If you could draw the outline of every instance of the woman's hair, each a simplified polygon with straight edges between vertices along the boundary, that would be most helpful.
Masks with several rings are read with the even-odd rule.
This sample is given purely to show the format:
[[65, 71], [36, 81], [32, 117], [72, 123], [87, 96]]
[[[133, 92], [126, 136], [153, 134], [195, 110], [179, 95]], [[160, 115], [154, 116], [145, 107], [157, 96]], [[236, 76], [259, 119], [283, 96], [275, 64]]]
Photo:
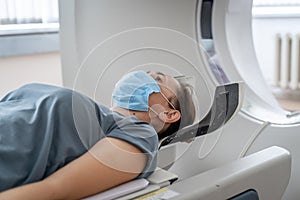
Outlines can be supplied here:
[[160, 140], [176, 132], [180, 129], [186, 126], [193, 124], [195, 119], [195, 113], [196, 113], [195, 109], [195, 105], [193, 101], [193, 89], [191, 85], [183, 81], [181, 81], [185, 79], [181, 77], [179, 78], [173, 77], [179, 82], [180, 86], [175, 92], [176, 96], [176, 98], [170, 99], [171, 103], [174, 104], [175, 108], [181, 113], [181, 117], [178, 121], [173, 123], [164, 131], [159, 133], [158, 136]]

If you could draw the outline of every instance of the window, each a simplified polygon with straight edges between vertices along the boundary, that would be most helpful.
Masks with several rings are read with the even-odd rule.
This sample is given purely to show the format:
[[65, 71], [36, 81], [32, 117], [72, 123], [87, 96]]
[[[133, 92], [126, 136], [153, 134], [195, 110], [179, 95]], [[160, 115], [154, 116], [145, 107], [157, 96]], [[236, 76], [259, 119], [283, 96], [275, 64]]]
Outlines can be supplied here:
[[0, 25], [9, 24], [17, 24], [38, 23], [49, 23], [58, 22], [58, 0], [0, 0]]
[[300, 15], [300, 0], [253, 0], [253, 7], [252, 12], [254, 17], [272, 17], [270, 18], [277, 17], [281, 18], [284, 17], [299, 17]]
[[255, 6], [259, 6], [263, 7], [262, 6], [266, 7], [267, 6], [271, 6], [275, 7], [276, 6], [300, 6], [300, 0], [253, 0], [253, 5]]
[[59, 38], [58, 34], [59, 28], [59, 23], [58, 0], [0, 0], [0, 56], [7, 56], [47, 52], [58, 51], [59, 47]]

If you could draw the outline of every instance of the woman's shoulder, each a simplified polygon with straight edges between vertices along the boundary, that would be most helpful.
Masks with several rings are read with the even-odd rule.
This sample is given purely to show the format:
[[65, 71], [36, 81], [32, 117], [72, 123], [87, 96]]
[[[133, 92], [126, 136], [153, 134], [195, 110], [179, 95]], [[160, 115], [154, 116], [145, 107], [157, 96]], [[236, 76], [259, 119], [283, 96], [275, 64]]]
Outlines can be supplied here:
[[57, 99], [68, 99], [80, 96], [81, 97], [87, 98], [82, 94], [71, 89], [72, 88], [68, 88], [61, 86], [53, 85], [41, 83], [30, 83], [24, 85], [18, 89], [17, 88], [16, 93], [24, 96], [43, 97], [51, 97]]
[[33, 92], [45, 93], [60, 92], [66, 92], [66, 91], [70, 92], [71, 90], [67, 88], [60, 86], [53, 85], [41, 83], [29, 83], [24, 85], [18, 89], [16, 90], [20, 91]]
[[32, 83], [27, 83], [20, 87], [20, 89], [31, 88], [36, 88], [43, 89], [41, 88], [45, 89], [48, 88], [48, 89], [52, 88], [53, 89], [64, 88], [61, 86], [54, 85], [43, 83], [34, 82]]

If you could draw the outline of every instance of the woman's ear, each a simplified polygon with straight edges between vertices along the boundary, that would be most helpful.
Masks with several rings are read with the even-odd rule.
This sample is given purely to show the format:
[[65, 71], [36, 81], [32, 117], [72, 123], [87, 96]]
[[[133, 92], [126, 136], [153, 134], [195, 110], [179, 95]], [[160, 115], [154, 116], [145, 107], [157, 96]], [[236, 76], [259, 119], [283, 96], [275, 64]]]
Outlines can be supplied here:
[[159, 114], [159, 118], [166, 123], [173, 123], [177, 121], [181, 118], [181, 115], [179, 111], [177, 110], [171, 109], [173, 110], [165, 111], [167, 112], [162, 112]]

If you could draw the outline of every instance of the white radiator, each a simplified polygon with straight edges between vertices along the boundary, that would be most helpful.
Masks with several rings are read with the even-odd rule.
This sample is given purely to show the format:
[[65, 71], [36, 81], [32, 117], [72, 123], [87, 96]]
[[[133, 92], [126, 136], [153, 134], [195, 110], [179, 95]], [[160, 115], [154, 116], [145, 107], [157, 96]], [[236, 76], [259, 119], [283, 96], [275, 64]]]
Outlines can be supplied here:
[[276, 67], [274, 75], [274, 80], [275, 86], [279, 87], [282, 89], [300, 90], [300, 34], [292, 34], [286, 33], [288, 34], [276, 34], [276, 57], [275, 55], [276, 62]]

